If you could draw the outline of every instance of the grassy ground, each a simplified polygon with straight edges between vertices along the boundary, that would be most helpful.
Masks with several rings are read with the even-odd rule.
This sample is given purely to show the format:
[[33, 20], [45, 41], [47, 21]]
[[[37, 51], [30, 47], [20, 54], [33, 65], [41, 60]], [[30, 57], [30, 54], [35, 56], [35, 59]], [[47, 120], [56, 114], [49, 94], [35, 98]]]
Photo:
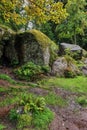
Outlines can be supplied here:
[[53, 77], [49, 79], [45, 79], [38, 83], [41, 84], [42, 88], [51, 89], [52, 86], [57, 87], [63, 88], [67, 90], [69, 90], [73, 92], [87, 93], [87, 77], [81, 76], [79, 76], [75, 78], [61, 78]]
[[[7, 75], [3, 74], [1, 74], [0, 77], [1, 80], [6, 81], [9, 83], [9, 86], [4, 85], [6, 86], [1, 85], [0, 88], [0, 94], [2, 94], [2, 96], [0, 102], [0, 107], [5, 107], [16, 103], [20, 101], [20, 100], [24, 94], [29, 95], [35, 96], [38, 97], [44, 97], [46, 104], [46, 106], [57, 106], [61, 108], [61, 107], [65, 108], [67, 104], [68, 107], [68, 100], [63, 97], [60, 93], [58, 94], [57, 95], [56, 88], [59, 88], [68, 92], [73, 92], [77, 94], [79, 94], [79, 96], [77, 96], [76, 101], [77, 102], [81, 105], [83, 106], [87, 106], [87, 77], [80, 76], [75, 78], [62, 78], [52, 77], [39, 81], [35, 84], [36, 83], [21, 83], [12, 79], [12, 78]], [[47, 112], [46, 114], [44, 113], [42, 116], [43, 119], [39, 120], [40, 116], [40, 114], [36, 114], [33, 121], [36, 126], [37, 130], [43, 129], [42, 130], [46, 129], [46, 127], [44, 127], [46, 123], [46, 121], [47, 120], [49, 123], [49, 119], [47, 117], [48, 115], [49, 117], [50, 118], [50, 122], [53, 118], [54, 117], [50, 117], [49, 115], [49, 111], [47, 109], [46, 113]], [[41, 95], [41, 91], [46, 91], [45, 95]], [[3, 124], [0, 124], [0, 130], [3, 130]], [[30, 92], [30, 90], [33, 90], [33, 92]], [[37, 95], [37, 90], [39, 91]], [[45, 118], [47, 118], [47, 119], [45, 121]]]

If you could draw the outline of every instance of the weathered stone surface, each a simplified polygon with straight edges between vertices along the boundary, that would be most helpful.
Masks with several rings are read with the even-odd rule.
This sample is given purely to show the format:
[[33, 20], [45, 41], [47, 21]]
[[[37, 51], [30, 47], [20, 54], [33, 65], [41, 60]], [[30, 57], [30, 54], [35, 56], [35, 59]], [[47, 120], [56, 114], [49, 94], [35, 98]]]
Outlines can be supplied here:
[[80, 72], [75, 64], [72, 62], [69, 63], [66, 59], [65, 57], [60, 57], [55, 61], [54, 62], [52, 68], [52, 74], [60, 77], [64, 77], [64, 71], [68, 68], [70, 68], [71, 71], [77, 74], [81, 73]]
[[84, 61], [84, 65], [85, 63], [87, 66], [87, 57]]
[[86, 77], [87, 75], [87, 66], [83, 66], [82, 68], [82, 72]]
[[70, 54], [73, 58], [77, 59], [81, 59], [83, 54], [83, 49], [78, 45], [65, 43], [60, 43], [59, 51], [60, 55], [62, 55], [66, 54], [66, 51], [70, 51], [72, 53]]
[[59, 58], [55, 61], [54, 62], [52, 68], [52, 73], [53, 75], [62, 76], [64, 75], [64, 69], [68, 68], [67, 67], [67, 62], [64, 57], [61, 57]]
[[16, 50], [18, 54], [19, 62], [21, 63], [25, 63], [31, 61], [32, 61], [37, 64], [42, 65], [49, 65], [51, 55], [50, 50], [50, 46], [53, 45], [54, 45], [54, 46], [57, 50], [56, 44], [52, 41], [45, 35], [39, 31], [35, 30], [30, 30], [30, 31], [18, 34], [16, 38]]

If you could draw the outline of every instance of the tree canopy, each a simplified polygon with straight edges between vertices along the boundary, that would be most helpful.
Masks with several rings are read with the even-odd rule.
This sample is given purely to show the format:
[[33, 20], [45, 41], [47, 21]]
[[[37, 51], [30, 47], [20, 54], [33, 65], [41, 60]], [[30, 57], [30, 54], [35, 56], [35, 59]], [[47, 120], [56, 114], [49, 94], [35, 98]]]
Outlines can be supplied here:
[[87, 14], [86, 7], [87, 3], [86, 0], [75, 0], [71, 1], [73, 0], [68, 0], [68, 1], [65, 7], [66, 7], [66, 9], [69, 15], [68, 16], [66, 20], [64, 21], [63, 22], [63, 23], [58, 25], [56, 28], [56, 34], [58, 31], [58, 37], [63, 38], [65, 38], [71, 40], [71, 42], [76, 44], [77, 42], [77, 36], [80, 35], [80, 36], [84, 35], [84, 30], [87, 26]]
[[7, 0], [9, 1], [5, 0], [1, 0], [0, 3], [0, 18], [1, 18], [0, 22], [5, 23], [9, 23], [13, 22], [17, 24], [17, 25], [26, 23], [26, 22], [30, 20], [34, 20], [38, 23], [42, 23], [50, 20], [56, 23], [60, 23], [61, 21], [67, 17], [66, 9], [63, 8], [63, 3], [61, 2], [57, 2], [57, 3], [53, 0]]

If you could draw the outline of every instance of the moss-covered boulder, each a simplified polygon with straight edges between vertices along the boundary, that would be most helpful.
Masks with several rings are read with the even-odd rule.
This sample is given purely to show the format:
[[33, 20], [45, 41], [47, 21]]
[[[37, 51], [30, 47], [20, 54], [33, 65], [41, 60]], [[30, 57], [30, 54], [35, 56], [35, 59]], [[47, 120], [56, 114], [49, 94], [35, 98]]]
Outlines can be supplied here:
[[14, 62], [15, 61], [16, 62], [18, 58], [17, 59], [17, 54], [15, 48], [15, 39], [16, 35], [15, 32], [13, 32], [10, 28], [0, 25], [0, 61], [4, 63], [2, 64], [10, 64]]
[[26, 32], [20, 33], [17, 34], [16, 39], [16, 50], [18, 54], [19, 62], [21, 63], [25, 63], [31, 61], [37, 64], [42, 65], [49, 65], [51, 61], [52, 62], [55, 59], [56, 55], [56, 51], [58, 48], [56, 44], [52, 41], [44, 34], [37, 30], [34, 29]]

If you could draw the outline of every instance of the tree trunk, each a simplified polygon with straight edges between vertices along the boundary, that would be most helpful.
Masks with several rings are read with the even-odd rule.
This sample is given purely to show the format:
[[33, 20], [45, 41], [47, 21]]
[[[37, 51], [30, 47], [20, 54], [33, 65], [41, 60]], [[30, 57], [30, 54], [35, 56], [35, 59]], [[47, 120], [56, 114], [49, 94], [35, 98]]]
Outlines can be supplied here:
[[74, 25], [74, 44], [77, 44], [76, 32], [76, 27]]

